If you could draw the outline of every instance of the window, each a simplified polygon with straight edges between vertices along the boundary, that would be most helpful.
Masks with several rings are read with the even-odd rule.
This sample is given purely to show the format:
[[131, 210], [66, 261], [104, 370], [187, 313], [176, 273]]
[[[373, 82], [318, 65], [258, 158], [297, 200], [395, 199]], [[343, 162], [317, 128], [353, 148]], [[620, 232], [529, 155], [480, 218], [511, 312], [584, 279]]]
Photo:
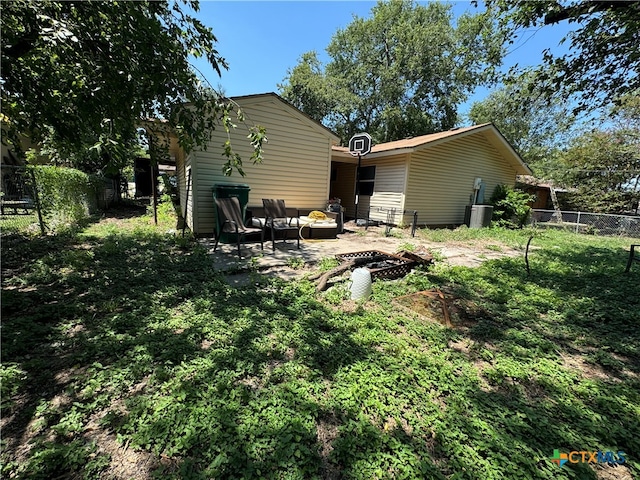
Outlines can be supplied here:
[[358, 194], [363, 195], [369, 196], [373, 195], [374, 189], [374, 183], [376, 166], [368, 166], [366, 167], [361, 167], [360, 172], [358, 186]]
[[375, 166], [369, 166], [365, 167], [361, 167], [360, 169], [360, 173], [359, 180], [362, 181], [371, 180], [372, 182], [375, 178], [375, 174], [376, 168]]

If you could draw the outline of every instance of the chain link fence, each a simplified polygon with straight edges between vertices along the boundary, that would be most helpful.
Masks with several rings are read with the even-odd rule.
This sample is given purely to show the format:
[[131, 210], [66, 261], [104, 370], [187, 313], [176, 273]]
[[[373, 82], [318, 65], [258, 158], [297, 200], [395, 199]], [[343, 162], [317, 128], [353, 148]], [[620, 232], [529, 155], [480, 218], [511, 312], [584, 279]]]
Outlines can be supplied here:
[[2, 165], [0, 172], [0, 233], [3, 235], [11, 233], [42, 233], [43, 224], [38, 212], [38, 198], [34, 186], [35, 180], [25, 167]]
[[585, 212], [546, 210], [534, 209], [532, 213], [532, 223], [539, 226], [562, 228], [580, 233], [613, 236], [617, 236], [640, 237], [640, 216], [633, 216], [591, 213]]
[[[61, 212], [58, 204], [52, 210], [51, 204], [61, 201], [51, 197], [51, 189], [43, 188], [42, 179], [33, 173], [34, 171], [23, 166], [2, 165], [0, 169], [0, 235], [17, 234], [43, 234], [54, 230], [59, 223], [73, 223], [75, 217], [71, 218], [68, 212]], [[79, 201], [86, 210], [85, 214], [94, 213], [99, 210], [106, 210], [120, 199], [120, 185], [116, 179], [108, 178], [99, 178], [93, 185], [90, 193], [77, 192]], [[62, 200], [63, 208], [72, 204], [74, 199], [67, 198]]]

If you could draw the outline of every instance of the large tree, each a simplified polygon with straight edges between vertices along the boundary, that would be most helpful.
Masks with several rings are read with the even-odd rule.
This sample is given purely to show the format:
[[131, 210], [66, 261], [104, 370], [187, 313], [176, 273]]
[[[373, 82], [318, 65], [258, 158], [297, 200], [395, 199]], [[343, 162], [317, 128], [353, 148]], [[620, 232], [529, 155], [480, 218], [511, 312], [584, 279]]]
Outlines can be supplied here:
[[472, 103], [468, 116], [472, 123], [477, 124], [490, 122], [494, 124], [533, 170], [536, 175], [542, 178], [548, 177], [553, 165], [555, 152], [569, 141], [572, 128], [575, 124], [575, 118], [564, 103], [558, 98], [547, 98], [541, 93], [542, 88], [535, 78], [530, 75], [524, 75], [516, 83], [508, 84], [490, 93], [484, 100]]
[[[517, 0], [484, 0], [488, 9], [495, 14], [511, 43], [532, 28], [542, 28], [562, 22], [566, 22], [575, 26], [563, 41], [569, 46], [568, 53], [557, 55], [553, 52], [556, 45], [549, 45], [544, 53], [543, 64], [534, 70], [541, 84], [546, 86], [545, 93], [549, 96], [560, 96], [566, 100], [576, 100], [575, 112], [591, 110], [609, 105], [624, 95], [640, 88], [640, 1], [609, 1], [559, 0], [543, 1]], [[519, 74], [517, 67], [512, 73]]]
[[609, 128], [590, 131], [574, 139], [566, 150], [560, 155], [556, 178], [566, 185], [574, 188], [577, 195], [577, 202], [582, 208], [597, 212], [616, 213], [637, 209], [640, 198], [640, 106], [638, 92], [621, 97], [609, 120]]
[[299, 64], [289, 71], [284, 84], [280, 85], [281, 94], [299, 108], [336, 131], [346, 141], [353, 134], [362, 131], [369, 132], [377, 143], [449, 129], [456, 125], [458, 107], [478, 85], [490, 80], [502, 57], [502, 38], [494, 32], [491, 18], [485, 14], [460, 16], [454, 26], [451, 5], [437, 2], [421, 5], [408, 0], [393, 0], [379, 3], [373, 8], [371, 18], [355, 17], [351, 24], [334, 35], [327, 49], [331, 60], [324, 66], [313, 52], [303, 55]]
[[640, 138], [631, 132], [622, 130], [591, 131], [577, 138], [561, 156], [561, 164], [564, 168], [558, 176], [563, 184], [575, 189], [577, 203], [584, 209], [595, 212], [614, 213], [627, 212], [637, 207], [640, 196]]
[[[116, 2], [92, 1], [11, 0], [1, 3], [1, 88], [3, 135], [18, 148], [18, 134], [28, 134], [36, 143], [48, 139], [49, 145], [62, 152], [77, 153], [91, 147], [103, 158], [102, 169], [113, 168], [134, 140], [143, 119], [160, 118], [162, 122], [146, 123], [155, 130], [170, 130], [178, 135], [181, 146], [188, 150], [196, 146], [205, 146], [212, 128], [233, 128], [230, 115], [234, 106], [203, 84], [189, 62], [190, 56], [205, 57], [218, 72], [227, 65], [215, 48], [216, 39], [211, 30], [188, 13], [199, 9], [196, 0]], [[251, 134], [258, 161], [264, 132], [256, 128]], [[230, 147], [225, 149], [229, 169], [240, 165], [240, 160]]]

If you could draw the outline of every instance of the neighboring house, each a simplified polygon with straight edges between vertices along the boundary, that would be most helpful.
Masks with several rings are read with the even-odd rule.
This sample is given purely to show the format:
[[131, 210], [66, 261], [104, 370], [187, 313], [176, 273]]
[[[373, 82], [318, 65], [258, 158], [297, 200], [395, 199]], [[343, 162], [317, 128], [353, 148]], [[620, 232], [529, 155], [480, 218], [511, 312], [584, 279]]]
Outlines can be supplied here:
[[528, 205], [534, 209], [543, 209], [550, 210], [556, 208], [553, 204], [551, 189], [553, 188], [556, 194], [559, 203], [564, 203], [567, 194], [570, 193], [568, 189], [555, 186], [552, 182], [547, 182], [537, 179], [533, 176], [529, 175], [519, 175], [516, 180], [516, 187], [525, 192], [535, 196], [535, 200]]
[[215, 130], [206, 150], [192, 151], [187, 157], [174, 146], [172, 152], [176, 160], [181, 207], [184, 215], [189, 180], [188, 207], [185, 217], [189, 228], [198, 236], [214, 236], [215, 212], [213, 196], [214, 185], [221, 183], [241, 183], [250, 185], [248, 206], [261, 206], [263, 198], [284, 199], [287, 206], [312, 209], [324, 209], [329, 195], [331, 148], [340, 141], [335, 134], [294, 107], [274, 93], [232, 97], [242, 110], [248, 125], [260, 125], [266, 128], [267, 141], [264, 145], [264, 159], [262, 164], [254, 165], [250, 160], [253, 150], [247, 138], [248, 131], [241, 125], [231, 132], [231, 141], [234, 149], [243, 159], [244, 178], [235, 172], [229, 177], [223, 175], [222, 167], [225, 162], [222, 152], [227, 137], [223, 127]]
[[[371, 153], [362, 158], [358, 210], [359, 218], [365, 218], [369, 209], [371, 219], [385, 221], [389, 210], [395, 209], [394, 224], [411, 224], [413, 210], [418, 211], [418, 225], [444, 226], [459, 225], [464, 221], [466, 205], [487, 203], [495, 187], [499, 184], [515, 185], [516, 175], [532, 175], [530, 171], [518, 154], [493, 124], [484, 124], [375, 145], [371, 148]], [[347, 147], [333, 147], [330, 196], [341, 198], [347, 216], [354, 217], [356, 171], [358, 159], [350, 154]]]

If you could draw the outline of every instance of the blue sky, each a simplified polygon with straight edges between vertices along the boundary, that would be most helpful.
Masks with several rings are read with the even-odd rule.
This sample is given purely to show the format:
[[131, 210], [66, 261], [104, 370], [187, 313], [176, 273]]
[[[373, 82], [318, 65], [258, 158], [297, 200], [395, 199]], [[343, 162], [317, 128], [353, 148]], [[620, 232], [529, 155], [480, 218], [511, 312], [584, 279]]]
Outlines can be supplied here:
[[[200, 10], [196, 15], [204, 24], [212, 28], [218, 40], [217, 49], [229, 64], [229, 70], [223, 72], [220, 78], [204, 60], [196, 60], [194, 64], [214, 87], [221, 87], [227, 96], [236, 96], [279, 91], [277, 85], [285, 79], [288, 70], [294, 67], [303, 53], [313, 50], [317, 51], [322, 62], [328, 60], [325, 50], [335, 32], [345, 27], [352, 21], [354, 16], [369, 17], [372, 8], [376, 2], [366, 1], [216, 1], [201, 1]], [[521, 65], [537, 65], [545, 48], [550, 48], [554, 51], [567, 48], [558, 46], [560, 40], [568, 31], [565, 25], [526, 31], [514, 44], [509, 46], [509, 53], [504, 63], [507, 67], [517, 63]], [[467, 11], [476, 11], [470, 1], [452, 2], [455, 16]], [[464, 114], [473, 100], [481, 100], [486, 94], [486, 90], [481, 89], [460, 109]]]

